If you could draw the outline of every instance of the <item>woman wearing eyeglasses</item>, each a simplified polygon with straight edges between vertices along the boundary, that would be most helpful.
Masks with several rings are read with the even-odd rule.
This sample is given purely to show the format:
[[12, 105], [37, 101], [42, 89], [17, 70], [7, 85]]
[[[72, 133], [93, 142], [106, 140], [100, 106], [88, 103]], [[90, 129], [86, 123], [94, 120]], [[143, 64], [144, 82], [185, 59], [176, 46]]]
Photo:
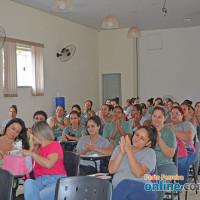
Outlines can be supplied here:
[[195, 130], [193, 126], [190, 122], [186, 121], [183, 121], [183, 117], [184, 113], [181, 107], [180, 106], [176, 106], [172, 108], [171, 113], [171, 119], [172, 123], [166, 124], [166, 125], [174, 131], [177, 138], [178, 148], [178, 175], [180, 175], [184, 176], [184, 180], [179, 180], [179, 184], [183, 185], [187, 182], [188, 178], [189, 170], [190, 165], [194, 163], [196, 161], [197, 157], [197, 156], [194, 149], [193, 141], [195, 134]]
[[[152, 116], [152, 121], [153, 125], [157, 128], [158, 132], [158, 134], [157, 145], [155, 149], [157, 162], [157, 173], [160, 177], [162, 175], [160, 174], [165, 174], [167, 176], [173, 176], [177, 174], [177, 167], [176, 167], [174, 162], [173, 161], [174, 154], [177, 147], [176, 136], [174, 132], [169, 128], [164, 125], [165, 119], [166, 121], [167, 115], [166, 110], [162, 107], [158, 106], [153, 109]], [[158, 194], [158, 200], [162, 200], [164, 196], [165, 192], [166, 191], [159, 191]]]

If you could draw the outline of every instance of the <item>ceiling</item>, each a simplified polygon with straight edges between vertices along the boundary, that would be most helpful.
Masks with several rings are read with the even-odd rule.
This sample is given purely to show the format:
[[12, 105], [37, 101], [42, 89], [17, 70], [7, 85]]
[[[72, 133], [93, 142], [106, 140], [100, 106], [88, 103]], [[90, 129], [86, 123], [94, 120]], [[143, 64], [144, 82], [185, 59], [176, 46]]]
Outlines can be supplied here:
[[[165, 17], [162, 11], [164, 0], [72, 0], [74, 7], [74, 11], [69, 13], [56, 13], [51, 10], [51, 7], [53, 0], [10, 0], [30, 7], [31, 7], [66, 19], [76, 23], [84, 25], [97, 30], [101, 30], [101, 25], [104, 17], [111, 13], [113, 15], [118, 19], [120, 28], [127, 28], [131, 26], [136, 25], [142, 30], [168, 29], [173, 28], [187, 27], [200, 26], [200, 0], [167, 0], [166, 5], [167, 13]], [[185, 18], [191, 18], [193, 21], [184, 21]], [[136, 10], [136, 14], [132, 14], [132, 10]]]

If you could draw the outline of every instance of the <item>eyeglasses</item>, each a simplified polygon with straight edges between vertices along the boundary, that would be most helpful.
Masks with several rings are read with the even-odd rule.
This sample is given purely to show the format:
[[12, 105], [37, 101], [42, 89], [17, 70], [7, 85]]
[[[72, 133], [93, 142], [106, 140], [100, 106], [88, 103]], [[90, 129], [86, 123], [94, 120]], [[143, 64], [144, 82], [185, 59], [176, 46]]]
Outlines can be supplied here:
[[181, 115], [181, 113], [179, 112], [171, 112], [170, 115]]

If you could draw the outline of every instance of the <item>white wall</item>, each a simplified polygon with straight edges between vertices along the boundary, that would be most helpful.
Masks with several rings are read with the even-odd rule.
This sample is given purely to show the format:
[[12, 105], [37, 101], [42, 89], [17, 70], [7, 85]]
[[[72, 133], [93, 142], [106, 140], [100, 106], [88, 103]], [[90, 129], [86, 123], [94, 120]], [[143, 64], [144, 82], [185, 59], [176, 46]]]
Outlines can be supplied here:
[[[0, 80], [0, 125], [4, 119], [8, 119], [8, 109], [12, 104], [16, 104], [18, 108], [18, 116], [25, 120], [27, 126], [31, 126], [33, 113], [38, 109], [42, 109], [47, 112], [48, 116], [52, 114], [54, 103], [54, 99], [57, 95], [58, 92], [66, 98], [66, 109], [69, 112], [73, 103], [78, 103], [83, 107], [84, 103], [87, 99], [91, 99], [94, 103], [94, 109], [98, 108], [99, 92], [98, 77], [99, 79], [98, 68], [98, 32], [89, 28], [54, 16], [16, 3], [6, 0], [0, 0], [0, 24], [5, 30], [8, 37], [41, 43], [45, 44], [44, 53], [44, 69], [45, 91], [45, 95], [42, 97], [31, 97], [31, 88], [19, 88], [18, 93], [18, 97], [11, 98], [3, 97], [2, 86], [2, 77]], [[55, 54], [68, 44], [75, 44], [77, 49], [75, 55], [67, 62], [61, 63]], [[2, 74], [2, 65], [0, 68], [0, 74]]]
[[[136, 95], [136, 87], [135, 89], [136, 84], [135, 84], [133, 76], [135, 75], [135, 58], [134, 60], [135, 52], [135, 39], [128, 39], [127, 37], [127, 33], [128, 29], [119, 29], [117, 30], [109, 30], [101, 31], [99, 34], [99, 98], [100, 106], [102, 103], [102, 74], [117, 73], [121, 73], [121, 82], [122, 100], [122, 104], [124, 105], [127, 99], [132, 97]], [[113, 98], [115, 97], [110, 97]]]
[[[190, 28], [182, 28], [162, 30], [146, 31], [142, 31], [142, 36], [140, 40], [140, 75], [141, 85], [140, 92], [142, 99], [145, 103], [147, 99], [151, 97], [162, 97], [165, 95], [172, 95], [175, 99], [177, 101], [181, 103], [185, 99], [191, 99], [194, 103], [200, 100], [199, 92], [200, 58], [200, 27], [194, 27]], [[162, 49], [152, 50], [147, 50], [148, 39], [149, 35], [154, 34], [160, 34], [161, 32], [162, 38]], [[155, 44], [159, 43], [155, 39]]]

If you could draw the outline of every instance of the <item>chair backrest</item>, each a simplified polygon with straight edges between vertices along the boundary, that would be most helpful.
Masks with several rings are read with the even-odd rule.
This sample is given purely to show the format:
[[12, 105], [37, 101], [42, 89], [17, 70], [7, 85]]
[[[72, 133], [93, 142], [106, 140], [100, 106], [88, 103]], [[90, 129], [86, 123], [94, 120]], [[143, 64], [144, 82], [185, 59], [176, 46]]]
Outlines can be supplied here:
[[55, 200], [106, 200], [111, 200], [112, 198], [112, 187], [111, 183], [107, 180], [105, 180], [98, 178], [86, 176], [76, 176], [78, 177], [74, 177], [62, 178], [57, 181], [55, 196]]
[[68, 177], [73, 176], [78, 176], [79, 174], [80, 157], [79, 155], [73, 152], [69, 151], [65, 151], [63, 152], [64, 154], [64, 163], [65, 169], [67, 173], [67, 175]]
[[0, 199], [3, 200], [11, 200], [12, 198], [12, 194], [13, 182], [14, 178], [12, 174], [8, 171], [3, 169], [0, 169]]

